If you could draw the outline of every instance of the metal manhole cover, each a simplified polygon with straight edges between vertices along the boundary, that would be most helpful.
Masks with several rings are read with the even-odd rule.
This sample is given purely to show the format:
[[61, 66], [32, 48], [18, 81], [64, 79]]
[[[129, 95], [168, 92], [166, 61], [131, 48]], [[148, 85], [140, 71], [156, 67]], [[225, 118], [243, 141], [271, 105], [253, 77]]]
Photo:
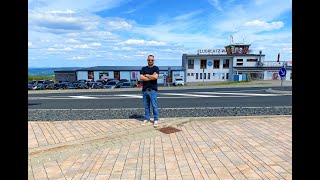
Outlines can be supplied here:
[[167, 134], [169, 134], [181, 131], [182, 130], [169, 126], [167, 127], [165, 127], [158, 129], [160, 132]]

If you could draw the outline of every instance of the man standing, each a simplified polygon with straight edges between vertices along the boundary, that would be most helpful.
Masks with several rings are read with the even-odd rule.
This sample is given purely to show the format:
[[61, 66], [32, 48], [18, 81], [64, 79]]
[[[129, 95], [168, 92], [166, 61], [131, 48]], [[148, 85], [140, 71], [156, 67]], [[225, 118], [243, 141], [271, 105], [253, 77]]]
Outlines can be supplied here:
[[142, 125], [146, 125], [150, 123], [150, 101], [153, 109], [154, 121], [153, 127], [158, 127], [159, 113], [157, 99], [157, 92], [158, 88], [157, 84], [157, 80], [159, 73], [159, 68], [156, 66], [154, 66], [154, 57], [153, 55], [149, 55], [147, 59], [148, 61], [148, 66], [143, 67], [140, 72], [140, 80], [143, 81], [143, 86], [142, 91], [143, 97], [143, 101], [145, 112], [145, 116]]

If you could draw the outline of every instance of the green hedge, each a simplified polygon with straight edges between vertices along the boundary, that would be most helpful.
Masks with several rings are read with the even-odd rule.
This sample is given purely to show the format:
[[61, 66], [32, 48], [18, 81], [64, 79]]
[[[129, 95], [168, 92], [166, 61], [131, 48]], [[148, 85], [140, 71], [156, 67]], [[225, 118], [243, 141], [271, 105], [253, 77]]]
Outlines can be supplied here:
[[28, 81], [35, 80], [50, 80], [55, 81], [55, 76], [36, 76], [28, 75]]

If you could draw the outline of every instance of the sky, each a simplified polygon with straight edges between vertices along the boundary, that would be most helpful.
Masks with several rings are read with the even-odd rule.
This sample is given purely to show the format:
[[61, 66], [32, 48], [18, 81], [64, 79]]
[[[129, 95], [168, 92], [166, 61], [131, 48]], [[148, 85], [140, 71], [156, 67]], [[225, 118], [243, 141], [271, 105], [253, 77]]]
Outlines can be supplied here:
[[226, 45], [238, 43], [251, 44], [250, 48], [256, 55], [261, 50], [265, 57], [265, 61], [277, 61], [278, 52], [280, 55], [280, 61], [291, 61], [292, 57], [292, 0], [196, 0], [149, 0], [145, 1], [135, 0], [28, 0], [28, 67], [82, 67], [105, 66], [142, 66], [147, 65], [147, 56], [152, 53], [155, 57], [155, 65], [162, 66], [181, 66], [182, 60], [182, 54], [197, 54], [198, 49], [223, 49]]

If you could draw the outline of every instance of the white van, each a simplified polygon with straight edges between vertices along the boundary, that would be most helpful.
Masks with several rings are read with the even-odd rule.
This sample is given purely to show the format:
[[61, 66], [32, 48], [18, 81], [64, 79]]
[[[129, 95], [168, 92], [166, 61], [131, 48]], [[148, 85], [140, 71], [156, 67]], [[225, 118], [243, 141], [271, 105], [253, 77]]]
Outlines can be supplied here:
[[184, 80], [181, 78], [176, 78], [174, 84], [176, 86], [180, 86], [178, 85], [184, 86]]

